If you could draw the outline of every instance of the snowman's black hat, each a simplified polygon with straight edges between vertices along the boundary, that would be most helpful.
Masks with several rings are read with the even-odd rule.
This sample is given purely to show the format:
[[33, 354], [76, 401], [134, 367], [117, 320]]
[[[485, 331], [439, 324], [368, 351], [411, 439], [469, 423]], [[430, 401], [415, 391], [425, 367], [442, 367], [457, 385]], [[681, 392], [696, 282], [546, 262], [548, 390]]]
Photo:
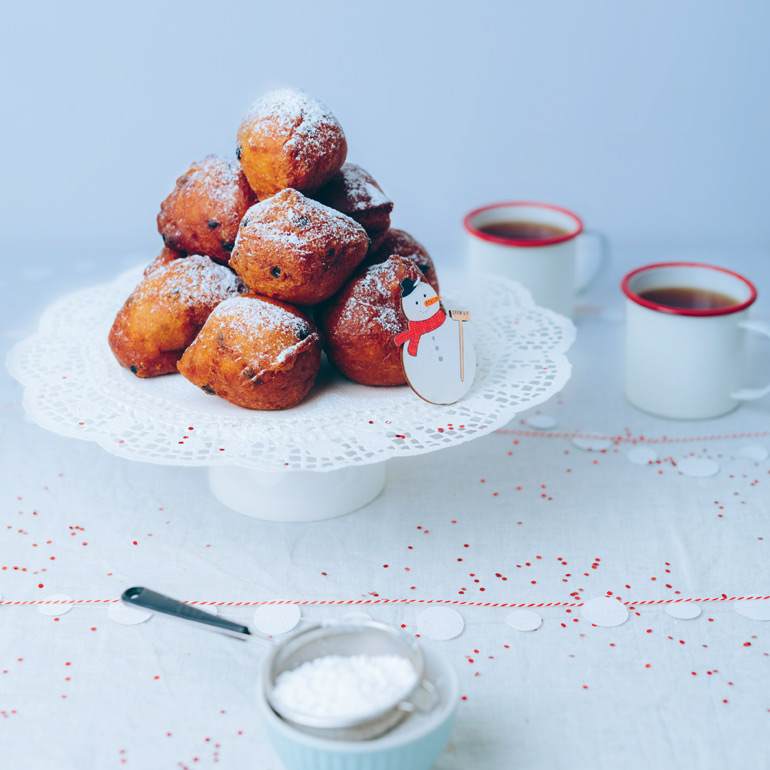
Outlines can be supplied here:
[[400, 283], [402, 291], [402, 297], [406, 297], [413, 292], [417, 285], [418, 281], [410, 278], [404, 278]]

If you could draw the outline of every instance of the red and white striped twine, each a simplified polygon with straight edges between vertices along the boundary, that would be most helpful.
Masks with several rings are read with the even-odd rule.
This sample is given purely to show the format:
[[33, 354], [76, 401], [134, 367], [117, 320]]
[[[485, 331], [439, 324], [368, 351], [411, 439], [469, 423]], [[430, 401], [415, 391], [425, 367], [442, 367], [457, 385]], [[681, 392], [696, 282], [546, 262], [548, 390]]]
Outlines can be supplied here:
[[732, 439], [759, 438], [770, 435], [770, 431], [687, 437], [672, 437], [664, 436], [657, 438], [651, 438], [642, 436], [636, 437], [629, 435], [597, 434], [590, 434], [579, 431], [567, 432], [561, 432], [530, 430], [499, 429], [494, 432], [499, 434], [541, 438], [558, 438], [571, 439], [575, 438], [588, 439], [608, 439], [613, 441], [616, 445], [620, 443], [645, 444], [669, 444]]
[[[474, 607], [515, 608], [576, 607], [582, 607], [585, 602], [540, 602], [520, 603], [498, 602], [479, 602], [441, 599], [399, 599], [373, 598], [353, 600], [278, 600], [230, 602], [220, 601], [205, 601], [185, 600], [186, 604], [200, 606], [235, 607], [245, 607], [269, 605], [332, 606], [382, 604], [445, 604]], [[729, 597], [724, 594], [718, 597], [665, 599], [655, 600], [625, 601], [620, 603], [629, 607], [672, 604], [684, 602], [712, 602], [762, 600], [769, 600], [770, 596], [735, 596]], [[0, 600], [0, 606], [34, 606], [64, 604], [107, 604], [120, 602], [120, 598], [106, 599], [26, 600]]]

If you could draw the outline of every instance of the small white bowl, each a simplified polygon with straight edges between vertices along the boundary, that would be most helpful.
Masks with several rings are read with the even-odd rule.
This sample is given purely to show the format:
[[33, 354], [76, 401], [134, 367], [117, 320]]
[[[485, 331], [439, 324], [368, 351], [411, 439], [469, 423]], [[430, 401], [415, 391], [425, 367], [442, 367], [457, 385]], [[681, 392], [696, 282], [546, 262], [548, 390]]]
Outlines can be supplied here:
[[316, 737], [289, 725], [271, 709], [260, 686], [258, 696], [258, 709], [274, 748], [288, 770], [430, 770], [447, 744], [459, 701], [459, 686], [457, 674], [447, 659], [434, 648], [422, 645], [425, 664], [425, 676], [435, 687], [440, 700], [433, 709], [424, 713], [416, 711], [397, 727], [382, 737], [366, 741], [341, 741]]

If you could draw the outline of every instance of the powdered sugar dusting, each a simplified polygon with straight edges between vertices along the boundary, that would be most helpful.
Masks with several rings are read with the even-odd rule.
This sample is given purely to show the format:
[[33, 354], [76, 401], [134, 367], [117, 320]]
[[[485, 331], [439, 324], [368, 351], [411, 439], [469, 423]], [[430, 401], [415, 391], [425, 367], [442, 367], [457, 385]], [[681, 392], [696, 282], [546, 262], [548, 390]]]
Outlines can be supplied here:
[[[369, 198], [369, 206], [379, 206], [390, 202], [390, 200], [379, 187], [371, 183], [367, 182], [364, 187], [365, 191]], [[358, 207], [363, 207], [363, 204], [358, 204]]]
[[319, 248], [316, 244], [326, 244], [332, 241], [343, 243], [357, 240], [365, 236], [363, 229], [353, 220], [336, 210], [307, 197], [292, 188], [288, 188], [276, 195], [251, 207], [245, 215], [243, 225], [236, 240], [234, 251], [238, 251], [242, 231], [247, 230], [250, 237], [255, 237], [265, 245], [272, 244], [283, 250], [290, 252], [293, 258], [302, 259], [308, 254], [315, 256]]
[[227, 325], [241, 336], [248, 338], [265, 329], [285, 331], [295, 335], [308, 330], [308, 324], [300, 317], [280, 306], [257, 298], [240, 296], [231, 298], [221, 303], [212, 314], [210, 318]]
[[158, 229], [166, 246], [186, 253], [207, 255], [224, 264], [228, 263], [242, 216], [256, 198], [238, 164], [214, 155], [209, 155], [201, 161], [193, 163], [187, 171], [177, 179], [175, 188], [161, 204], [157, 219]]
[[[248, 377], [256, 378], [286, 361], [303, 347], [320, 340], [319, 335], [305, 319], [280, 306], [259, 298], [240, 296], [231, 298], [220, 304], [210, 316], [206, 326], [213, 324], [219, 328], [226, 328], [231, 332], [227, 338], [244, 365], [244, 374], [248, 371]], [[259, 343], [268, 334], [273, 342], [269, 349]], [[299, 339], [280, 348], [283, 339], [287, 342]]]
[[192, 165], [191, 172], [195, 173], [195, 184], [198, 189], [198, 195], [204, 195], [212, 204], [212, 211], [224, 219], [234, 218], [240, 220], [241, 212], [244, 201], [249, 189], [248, 184], [238, 164], [214, 155], [209, 155], [201, 161]]
[[391, 285], [395, 279], [393, 263], [387, 261], [369, 267], [363, 275], [358, 279], [354, 290], [344, 304], [340, 317], [343, 323], [369, 315], [372, 322], [377, 324], [388, 333], [394, 335], [404, 330], [408, 324], [400, 307], [393, 307], [393, 296], [391, 290]]
[[266, 136], [277, 138], [285, 136], [291, 132], [291, 137], [284, 146], [297, 148], [318, 142], [314, 150], [322, 149], [321, 144], [320, 128], [325, 125], [337, 126], [342, 131], [333, 113], [321, 102], [303, 91], [291, 89], [279, 89], [267, 93], [254, 103], [248, 112], [244, 122], [256, 121], [260, 123], [260, 131]]
[[356, 164], [345, 163], [340, 170], [319, 193], [319, 199], [345, 213], [350, 213], [354, 211], [364, 211], [382, 207], [392, 208], [393, 204], [391, 200], [378, 185], [369, 173]]
[[291, 346], [284, 349], [276, 358], [276, 363], [281, 364], [287, 360], [299, 350], [303, 343], [299, 342]]
[[238, 276], [226, 267], [213, 262], [209, 257], [196, 255], [176, 260], [154, 270], [135, 290], [134, 298], [139, 299], [148, 294], [156, 298], [159, 287], [163, 296], [183, 304], [215, 304], [242, 291], [244, 287]]

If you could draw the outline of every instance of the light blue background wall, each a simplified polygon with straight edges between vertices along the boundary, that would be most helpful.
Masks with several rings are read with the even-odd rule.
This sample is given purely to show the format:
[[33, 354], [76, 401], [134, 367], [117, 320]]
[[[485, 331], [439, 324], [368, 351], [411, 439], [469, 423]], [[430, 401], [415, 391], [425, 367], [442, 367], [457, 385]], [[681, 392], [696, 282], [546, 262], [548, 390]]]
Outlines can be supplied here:
[[303, 87], [330, 105], [347, 132], [350, 159], [368, 168], [396, 202], [394, 223], [413, 232], [441, 260], [454, 260], [462, 251], [461, 217], [469, 207], [501, 199], [540, 199], [572, 207], [591, 226], [606, 232], [615, 246], [654, 244], [756, 247], [770, 244], [770, 3], [762, 1], [596, 0], [480, 3], [354, 2], [186, 3], [17, 3], [3, 12], [2, 65], [4, 117], [1, 124], [3, 259], [54, 260], [62, 259], [115, 260], [129, 251], [153, 255], [161, 244], [154, 225], [159, 203], [189, 163], [211, 152], [233, 154], [239, 119], [252, 100], [275, 84]]

